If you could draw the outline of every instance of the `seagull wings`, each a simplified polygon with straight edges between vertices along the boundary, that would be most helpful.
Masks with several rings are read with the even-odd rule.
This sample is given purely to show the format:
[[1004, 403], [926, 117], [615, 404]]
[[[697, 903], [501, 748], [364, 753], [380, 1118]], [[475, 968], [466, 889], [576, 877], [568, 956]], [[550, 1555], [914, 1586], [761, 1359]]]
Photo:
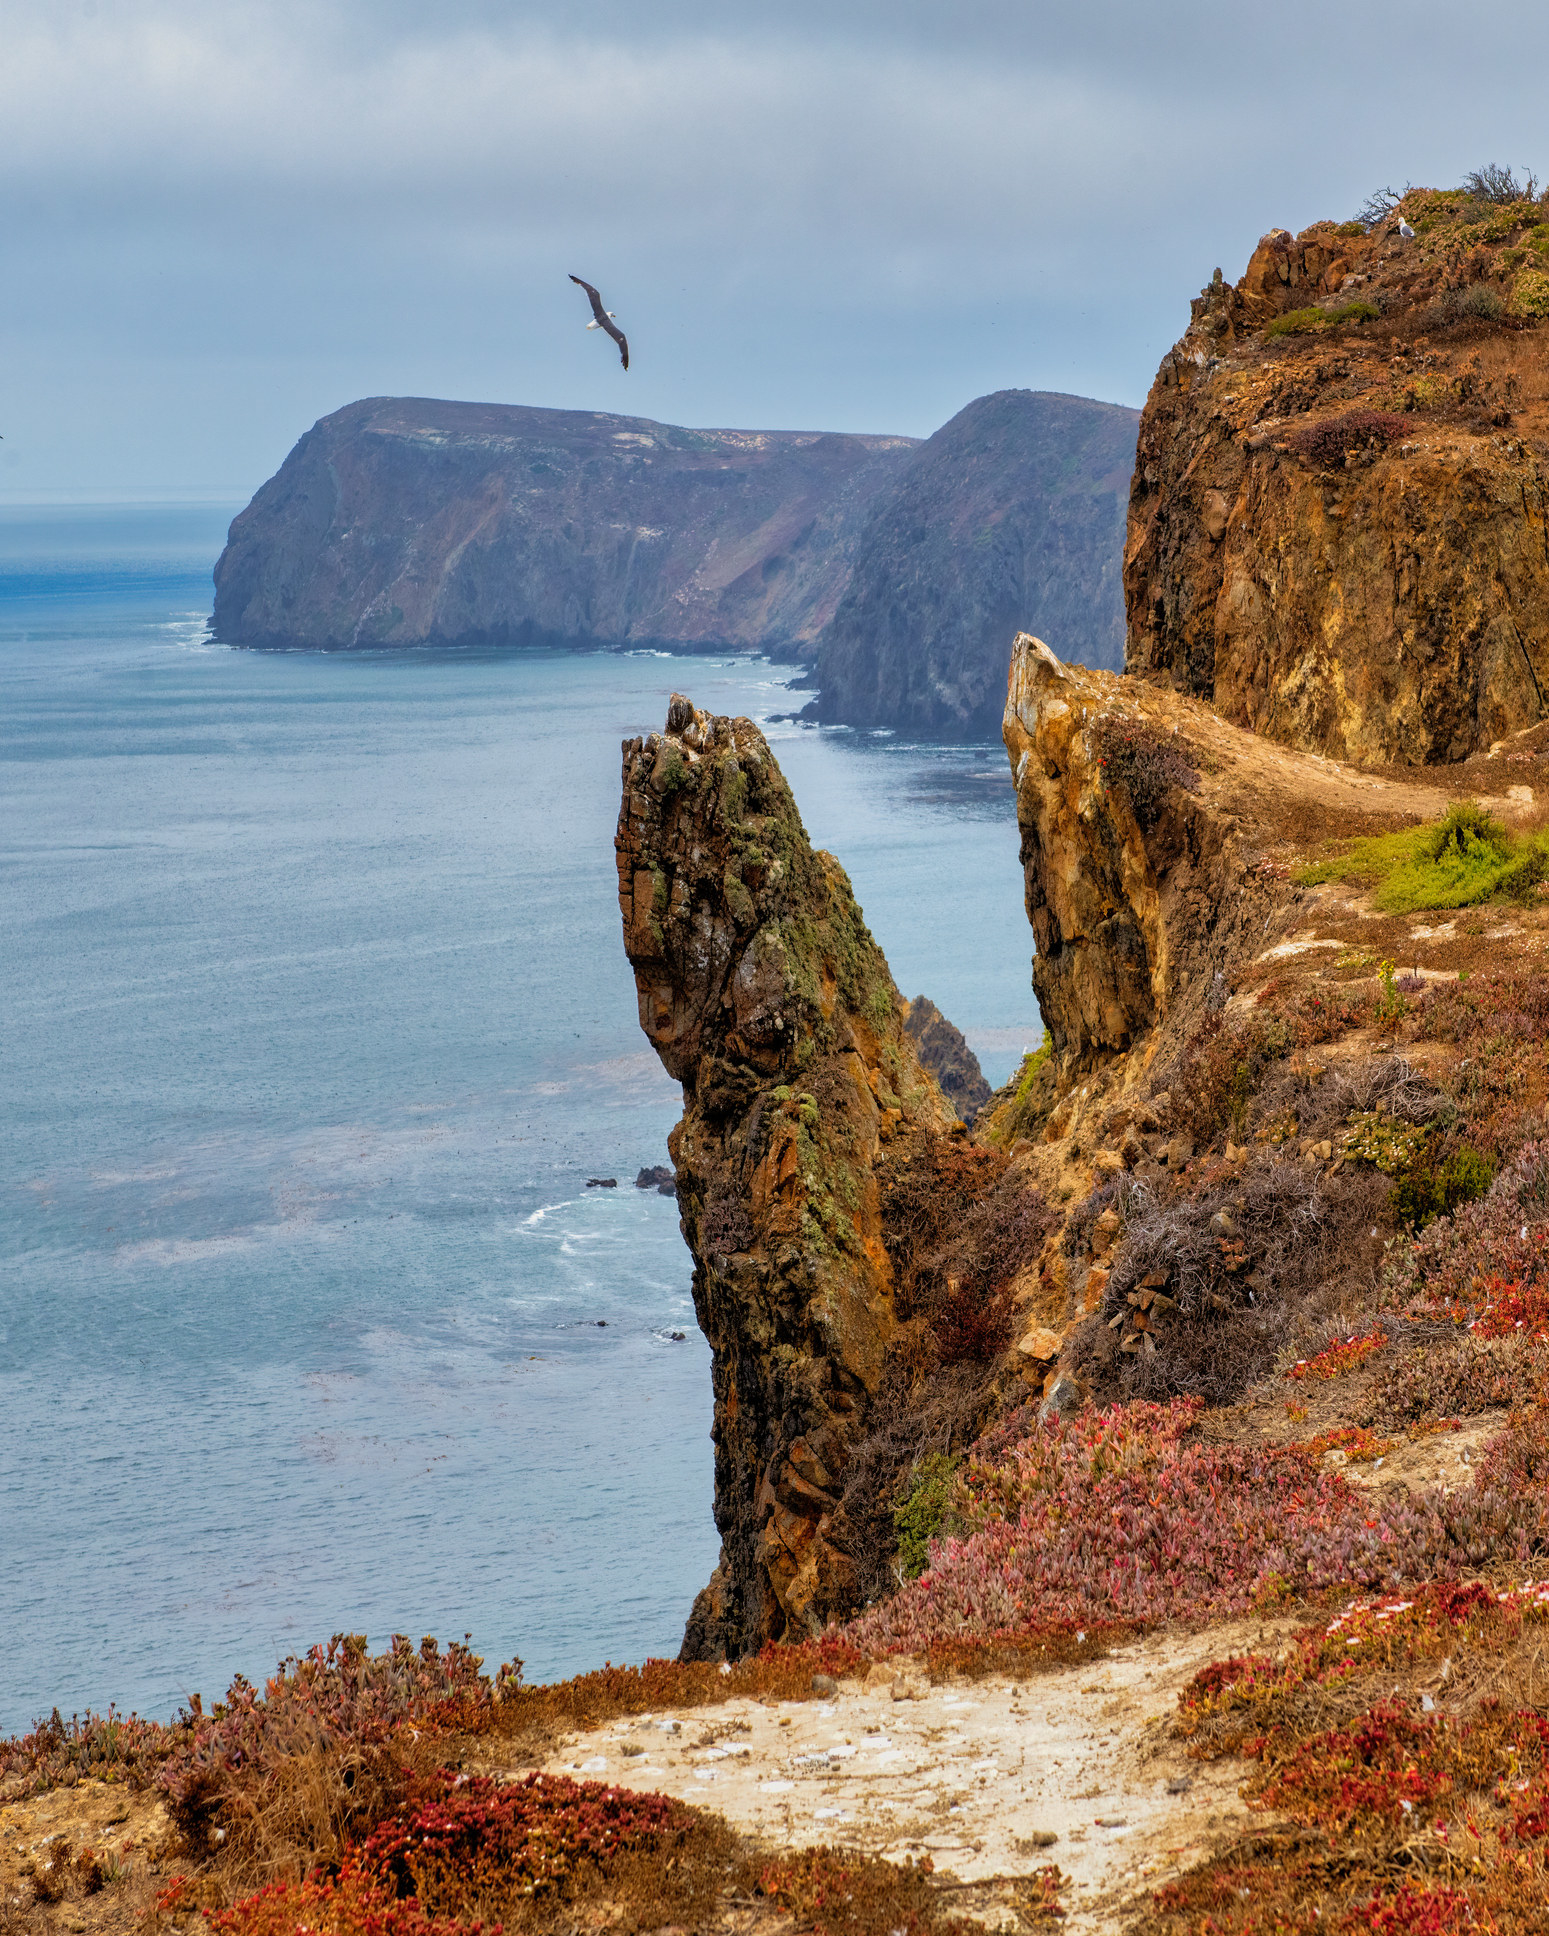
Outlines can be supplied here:
[[607, 314], [598, 290], [592, 285], [574, 274], [570, 274], [569, 279], [583, 289], [588, 296], [595, 321], [618, 345], [624, 370], [629, 370], [629, 354], [627, 338]]

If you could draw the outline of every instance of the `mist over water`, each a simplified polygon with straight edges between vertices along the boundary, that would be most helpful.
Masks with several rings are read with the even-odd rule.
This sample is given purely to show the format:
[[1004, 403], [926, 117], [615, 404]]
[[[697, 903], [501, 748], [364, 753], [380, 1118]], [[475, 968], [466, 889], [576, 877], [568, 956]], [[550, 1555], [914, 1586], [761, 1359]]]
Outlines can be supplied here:
[[[25, 511], [0, 509], [0, 865], [3, 875], [0, 1167], [0, 1732], [110, 1700], [160, 1717], [337, 1630], [472, 1638], [489, 1662], [520, 1654], [535, 1679], [676, 1650], [690, 1601], [713, 1567], [709, 1354], [693, 1322], [688, 1258], [672, 1201], [630, 1187], [637, 1168], [661, 1162], [680, 1098], [642, 1039], [620, 939], [612, 845], [622, 736], [661, 726], [670, 692], [761, 720], [795, 706], [783, 667], [655, 655], [239, 654], [206, 641], [210, 570], [229, 513], [216, 510]], [[995, 1082], [1038, 1037], [1009, 778], [1000, 748], [935, 749], [769, 724], [813, 839], [840, 855], [905, 995], [927, 992], [965, 1029]]]

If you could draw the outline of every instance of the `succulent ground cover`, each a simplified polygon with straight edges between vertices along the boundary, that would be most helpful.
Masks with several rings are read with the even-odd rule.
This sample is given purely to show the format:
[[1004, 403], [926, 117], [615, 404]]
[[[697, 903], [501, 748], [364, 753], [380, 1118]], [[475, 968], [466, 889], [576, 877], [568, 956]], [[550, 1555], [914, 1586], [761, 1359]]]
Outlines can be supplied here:
[[1474, 1582], [1358, 1602], [1333, 1619], [1308, 1628], [1276, 1658], [1230, 1658], [1199, 1675], [1182, 1696], [1174, 1729], [1200, 1758], [1243, 1755], [1253, 1764], [1243, 1795], [1280, 1819], [1273, 1833], [1254, 1834], [1177, 1885], [1161, 1890], [1140, 1926], [1158, 1932], [1233, 1931], [1536, 1929], [1549, 1913], [1549, 1873], [1542, 1858], [1549, 1825], [1541, 1660], [1549, 1611], [1549, 1584], [1500, 1589]]
[[[590, 1726], [621, 1715], [715, 1703], [733, 1693], [778, 1702], [816, 1697], [834, 1674], [864, 1668], [865, 1658], [842, 1637], [797, 1648], [774, 1647], [734, 1668], [660, 1661], [528, 1688], [515, 1661], [490, 1678], [467, 1648], [400, 1642], [378, 1657], [350, 1637], [286, 1662], [260, 1693], [242, 1678], [209, 1712], [198, 1704], [169, 1726], [88, 1715], [0, 1744], [3, 1798], [95, 1778], [163, 1796], [171, 1832], [151, 1864], [157, 1892], [115, 1890], [125, 1878], [107, 1851], [57, 1845], [27, 1873], [31, 1907], [5, 1904], [5, 1928], [101, 1896], [105, 1929], [130, 1926], [183, 1927], [200, 1914], [225, 1936], [471, 1936], [482, 1929], [567, 1930], [598, 1921], [625, 1928], [716, 1927], [732, 1912], [786, 1928], [795, 1914], [805, 1927], [837, 1936], [957, 1930], [950, 1901], [931, 1885], [929, 1862], [906, 1868], [848, 1850], [816, 1846], [775, 1861], [713, 1815], [663, 1796], [538, 1773], [507, 1782], [464, 1770], [483, 1753], [508, 1764], [539, 1755], [559, 1727]], [[934, 1672], [986, 1672], [1088, 1658], [1105, 1650], [1120, 1630], [1094, 1626], [1090, 1635], [1024, 1633], [995, 1648], [945, 1640]], [[1036, 1921], [1056, 1919], [1058, 1871], [1045, 1867], [1028, 1897]]]

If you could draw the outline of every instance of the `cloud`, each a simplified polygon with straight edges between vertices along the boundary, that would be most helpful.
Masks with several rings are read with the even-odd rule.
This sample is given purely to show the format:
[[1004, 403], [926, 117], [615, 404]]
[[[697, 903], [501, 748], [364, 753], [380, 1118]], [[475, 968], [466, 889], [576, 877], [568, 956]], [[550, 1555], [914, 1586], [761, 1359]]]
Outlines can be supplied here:
[[94, 418], [104, 463], [189, 464], [226, 474], [270, 461], [319, 409], [380, 388], [436, 389], [618, 407], [618, 384], [576, 335], [566, 269], [593, 275], [624, 311], [639, 351], [628, 394], [634, 408], [684, 419], [926, 430], [982, 387], [1018, 382], [1137, 400], [1215, 263], [1234, 275], [1264, 228], [1347, 212], [1383, 180], [1452, 179], [1487, 156], [1533, 165], [1549, 26], [1536, 8], [1506, 6], [1488, 34], [1460, 33], [1455, 7], [1315, 4], [1278, 12], [1222, 4], [1038, 6], [1004, 0], [790, 1], [746, 14], [673, 0], [645, 9], [608, 0], [534, 7], [503, 0], [387, 0], [9, 0], [0, 84], [0, 161], [10, 301], [0, 324], [29, 451], [50, 423], [57, 462], [90, 469]]

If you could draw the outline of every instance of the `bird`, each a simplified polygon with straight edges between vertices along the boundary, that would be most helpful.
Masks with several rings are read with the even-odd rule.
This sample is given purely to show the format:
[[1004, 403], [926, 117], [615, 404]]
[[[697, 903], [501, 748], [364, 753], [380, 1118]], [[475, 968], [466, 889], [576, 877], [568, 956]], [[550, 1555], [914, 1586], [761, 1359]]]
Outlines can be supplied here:
[[604, 308], [601, 296], [595, 287], [578, 276], [570, 274], [569, 279], [583, 289], [588, 296], [593, 314], [593, 320], [585, 325], [588, 330], [601, 328], [618, 344], [623, 368], [626, 372], [629, 367], [629, 350], [626, 336], [616, 325], [613, 319], [615, 313]]
[[1399, 232], [1401, 239], [1408, 241], [1414, 239], [1416, 231], [1401, 214], [1399, 220]]

